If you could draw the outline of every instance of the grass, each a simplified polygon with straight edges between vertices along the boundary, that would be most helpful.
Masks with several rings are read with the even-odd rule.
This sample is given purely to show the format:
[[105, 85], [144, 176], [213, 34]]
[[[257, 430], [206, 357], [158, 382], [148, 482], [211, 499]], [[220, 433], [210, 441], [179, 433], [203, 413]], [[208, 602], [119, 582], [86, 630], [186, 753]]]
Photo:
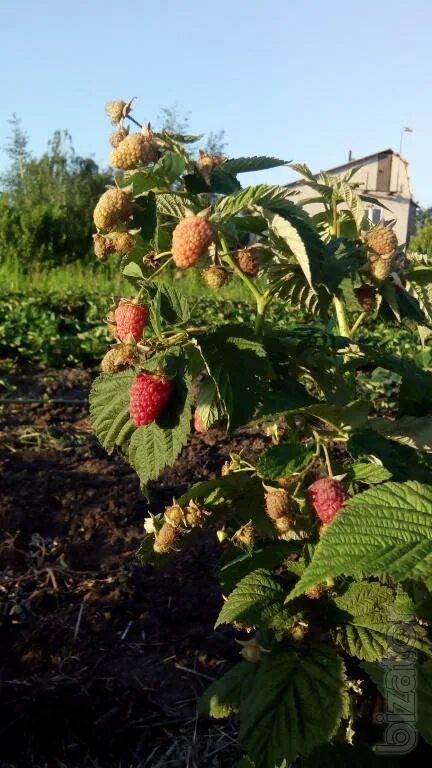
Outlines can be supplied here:
[[[41, 265], [32, 265], [27, 269], [16, 259], [0, 263], [0, 292], [4, 294], [12, 293], [37, 294], [63, 293], [65, 294], [86, 292], [90, 294], [125, 296], [132, 296], [135, 292], [127, 279], [121, 276], [117, 260], [112, 260], [102, 264], [84, 265], [77, 261], [60, 267], [48, 268]], [[215, 297], [215, 292], [203, 283], [197, 270], [181, 271], [167, 270], [163, 281], [180, 285], [187, 298]], [[234, 279], [224, 287], [219, 295], [228, 300], [250, 302], [250, 293], [239, 279]]]

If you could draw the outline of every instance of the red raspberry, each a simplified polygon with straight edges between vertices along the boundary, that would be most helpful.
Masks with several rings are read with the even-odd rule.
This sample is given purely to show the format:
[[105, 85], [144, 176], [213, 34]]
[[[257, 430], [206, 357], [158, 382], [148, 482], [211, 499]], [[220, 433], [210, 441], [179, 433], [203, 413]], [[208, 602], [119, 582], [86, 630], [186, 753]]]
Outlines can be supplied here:
[[116, 334], [120, 341], [125, 341], [130, 333], [136, 342], [140, 341], [142, 337], [143, 329], [148, 320], [148, 309], [144, 305], [134, 302], [122, 299], [115, 310], [114, 315], [117, 328]]
[[130, 395], [130, 416], [132, 421], [137, 427], [147, 425], [156, 420], [170, 398], [173, 390], [171, 381], [162, 375], [146, 373], [139, 373], [134, 379], [131, 386]]
[[346, 492], [338, 482], [331, 478], [325, 478], [315, 481], [307, 490], [309, 503], [324, 524], [330, 523], [334, 518], [339, 509], [343, 506], [347, 498]]
[[182, 269], [186, 269], [192, 266], [206, 251], [212, 242], [213, 236], [213, 231], [209, 223], [203, 218], [199, 216], [192, 216], [184, 219], [175, 227], [172, 240], [172, 253], [174, 262], [177, 267]]

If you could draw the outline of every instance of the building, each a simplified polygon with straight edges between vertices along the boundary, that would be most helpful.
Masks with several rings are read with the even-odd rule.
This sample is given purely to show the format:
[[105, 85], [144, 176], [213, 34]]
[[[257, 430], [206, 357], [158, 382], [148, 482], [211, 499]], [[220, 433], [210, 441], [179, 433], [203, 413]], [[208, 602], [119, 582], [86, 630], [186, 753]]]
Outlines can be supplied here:
[[[354, 167], [360, 166], [350, 181], [358, 183], [358, 193], [373, 197], [384, 204], [389, 210], [384, 209], [366, 200], [364, 204], [368, 216], [374, 224], [378, 224], [381, 219], [397, 219], [394, 228], [400, 245], [407, 244], [411, 235], [415, 233], [416, 205], [412, 198], [408, 168], [408, 162], [393, 150], [389, 149], [354, 160], [350, 158], [349, 162], [328, 170], [327, 173], [334, 175], [342, 175]], [[299, 192], [296, 201], [311, 196], [311, 190], [306, 181], [302, 179], [287, 185]], [[322, 210], [320, 203], [305, 204], [305, 209], [312, 215]]]

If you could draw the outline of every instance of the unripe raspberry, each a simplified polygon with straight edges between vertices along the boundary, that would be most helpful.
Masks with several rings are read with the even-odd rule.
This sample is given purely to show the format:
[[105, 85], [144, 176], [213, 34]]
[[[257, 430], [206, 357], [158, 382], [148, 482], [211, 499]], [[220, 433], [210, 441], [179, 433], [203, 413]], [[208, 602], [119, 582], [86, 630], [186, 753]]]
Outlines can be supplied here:
[[224, 157], [220, 155], [209, 154], [199, 149], [199, 159], [194, 164], [196, 168], [203, 177], [207, 185], [211, 185], [211, 178], [213, 169], [218, 166], [224, 161]]
[[109, 141], [114, 148], [118, 147], [121, 142], [128, 136], [128, 132], [124, 127], [120, 127], [110, 136]]
[[376, 288], [370, 285], [364, 284], [354, 290], [357, 300], [361, 307], [363, 311], [368, 312], [373, 311], [376, 306]]
[[192, 216], [181, 220], [174, 230], [172, 241], [172, 253], [174, 262], [177, 267], [182, 269], [186, 269], [194, 265], [199, 258], [204, 254], [211, 244], [213, 237], [213, 230], [209, 223], [203, 218], [199, 216]]
[[254, 663], [258, 663], [262, 658], [263, 653], [267, 653], [269, 652], [260, 645], [258, 643], [254, 637], [250, 640], [246, 641], [235, 641], [243, 647], [240, 653], [247, 662]]
[[265, 507], [267, 516], [273, 520], [289, 515], [293, 508], [293, 501], [291, 495], [285, 490], [276, 488], [267, 492], [265, 498]]
[[125, 115], [125, 109], [127, 106], [127, 102], [119, 100], [114, 101], [110, 101], [105, 105], [105, 109], [108, 116], [114, 124], [119, 123]]
[[148, 308], [141, 304], [133, 301], [122, 299], [115, 310], [114, 315], [117, 328], [117, 336], [121, 341], [125, 341], [130, 333], [136, 342], [140, 341], [142, 337], [144, 327], [148, 320]]
[[382, 282], [388, 278], [392, 270], [394, 256], [394, 252], [390, 252], [389, 254], [385, 254], [381, 256], [373, 258], [369, 258], [370, 272], [374, 279], [379, 282]]
[[348, 498], [344, 489], [337, 481], [332, 478], [323, 478], [314, 482], [307, 490], [309, 503], [323, 523], [328, 524], [333, 520], [336, 514]]
[[119, 372], [133, 366], [137, 362], [139, 357], [136, 345], [132, 344], [120, 344], [108, 350], [101, 363], [101, 372], [110, 374]]
[[117, 326], [115, 320], [114, 308], [108, 312], [106, 319], [107, 327], [107, 331], [108, 335], [112, 338], [117, 338]]
[[162, 526], [157, 535], [153, 546], [155, 553], [164, 554], [171, 552], [177, 547], [181, 540], [182, 534], [179, 528], [174, 526], [167, 522], [165, 522]]
[[114, 229], [123, 223], [131, 216], [133, 209], [133, 203], [130, 194], [118, 188], [109, 188], [100, 198], [94, 210], [94, 221], [97, 229], [108, 230]]
[[260, 266], [259, 261], [257, 255], [253, 253], [250, 249], [246, 248], [238, 250], [235, 259], [237, 265], [242, 272], [246, 275], [252, 277], [256, 277], [259, 271]]
[[217, 290], [223, 286], [227, 282], [228, 278], [228, 272], [224, 267], [215, 265], [206, 268], [202, 270], [201, 274], [204, 281], [208, 286], [215, 290]]
[[365, 239], [369, 250], [378, 255], [382, 255], [392, 253], [397, 249], [398, 243], [397, 237], [392, 228], [383, 224], [380, 224], [372, 231], [367, 234]]
[[193, 424], [195, 431], [195, 432], [200, 433], [200, 434], [205, 432], [206, 431], [201, 417], [199, 412], [198, 409], [195, 409], [193, 417]]
[[146, 138], [141, 134], [132, 134], [124, 139], [111, 153], [109, 161], [110, 165], [117, 169], [126, 170], [133, 170], [139, 165], [146, 165], [157, 160], [158, 156], [157, 150], [153, 143]]
[[173, 504], [172, 506], [166, 508], [164, 513], [165, 521], [176, 527], [180, 526], [184, 523], [185, 519], [183, 510], [181, 506], [177, 504]]
[[116, 232], [112, 232], [108, 237], [108, 239], [113, 248], [113, 252], [126, 254], [131, 252], [134, 248], [136, 244], [136, 240], [129, 232], [123, 231], [118, 231]]
[[185, 519], [188, 526], [192, 528], [201, 527], [203, 526], [207, 515], [207, 513], [202, 509], [192, 500], [191, 500], [185, 510]]
[[251, 521], [246, 524], [236, 531], [232, 538], [233, 543], [243, 547], [249, 548], [253, 547], [255, 539], [255, 529], [253, 524]]
[[305, 591], [306, 596], [310, 598], [311, 599], [318, 599], [323, 596], [326, 592], [326, 586], [323, 584], [318, 584], [310, 588]]
[[130, 415], [132, 421], [137, 427], [147, 425], [155, 421], [170, 399], [173, 389], [171, 381], [162, 375], [147, 373], [139, 373], [132, 382], [130, 393]]
[[93, 234], [93, 244], [94, 252], [97, 258], [101, 261], [105, 261], [112, 252], [113, 254], [113, 246], [109, 239], [99, 234]]
[[292, 516], [285, 515], [274, 520], [273, 519], [273, 524], [279, 534], [284, 534], [291, 530], [294, 524], [294, 520]]

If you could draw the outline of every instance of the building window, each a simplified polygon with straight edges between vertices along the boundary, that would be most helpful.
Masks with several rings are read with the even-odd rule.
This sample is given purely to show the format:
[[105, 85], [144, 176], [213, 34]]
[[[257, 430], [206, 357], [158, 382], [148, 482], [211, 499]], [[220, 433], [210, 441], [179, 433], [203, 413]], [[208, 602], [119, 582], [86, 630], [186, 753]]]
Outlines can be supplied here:
[[373, 225], [377, 225], [380, 223], [381, 219], [381, 209], [377, 208], [369, 208], [367, 211], [367, 215], [368, 219], [372, 222]]

